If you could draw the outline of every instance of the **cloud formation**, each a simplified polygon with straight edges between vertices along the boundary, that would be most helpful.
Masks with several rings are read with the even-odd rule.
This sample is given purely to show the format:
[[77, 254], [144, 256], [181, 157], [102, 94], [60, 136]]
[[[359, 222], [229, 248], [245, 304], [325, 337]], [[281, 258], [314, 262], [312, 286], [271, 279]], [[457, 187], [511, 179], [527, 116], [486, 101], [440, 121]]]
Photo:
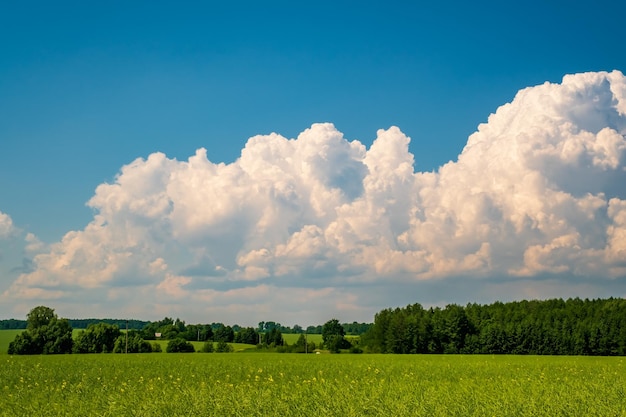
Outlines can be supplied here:
[[16, 231], [12, 220], [10, 216], [0, 211], [0, 239], [6, 239], [12, 236]]
[[[126, 304], [126, 311], [145, 317], [193, 310], [195, 317], [212, 313], [229, 322], [271, 318], [278, 314], [305, 323], [317, 321], [301, 318], [321, 313], [368, 321], [376, 310], [406, 302], [447, 301], [444, 289], [453, 282], [476, 293], [498, 298], [497, 287], [528, 297], [598, 294], [598, 288], [609, 286], [625, 289], [626, 263], [626, 80], [621, 72], [566, 75], [561, 84], [548, 83], [520, 90], [512, 102], [502, 106], [471, 136], [458, 158], [434, 172], [415, 172], [408, 137], [397, 127], [381, 130], [368, 150], [360, 141], [348, 140], [330, 123], [315, 124], [291, 140], [274, 133], [250, 138], [235, 163], [211, 163], [206, 149], [200, 149], [186, 161], [178, 161], [158, 152], [124, 166], [113, 183], [99, 185], [88, 204], [95, 212], [93, 220], [82, 230], [69, 232], [45, 252], [34, 257], [32, 272], [24, 273], [3, 293], [2, 299], [55, 300], [61, 303]], [[7, 223], [0, 212], [0, 234]], [[380, 290], [387, 298], [375, 297]]]

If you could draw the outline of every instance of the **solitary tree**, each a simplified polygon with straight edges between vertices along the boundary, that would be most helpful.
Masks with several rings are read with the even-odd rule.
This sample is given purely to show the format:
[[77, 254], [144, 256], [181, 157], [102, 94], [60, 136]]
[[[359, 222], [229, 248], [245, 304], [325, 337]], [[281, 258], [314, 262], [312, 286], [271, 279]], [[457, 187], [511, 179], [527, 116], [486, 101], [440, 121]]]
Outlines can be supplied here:
[[350, 343], [345, 339], [345, 333], [343, 328], [337, 319], [331, 319], [323, 325], [322, 332], [323, 342], [327, 349], [337, 353], [342, 349], [346, 349], [350, 347]]

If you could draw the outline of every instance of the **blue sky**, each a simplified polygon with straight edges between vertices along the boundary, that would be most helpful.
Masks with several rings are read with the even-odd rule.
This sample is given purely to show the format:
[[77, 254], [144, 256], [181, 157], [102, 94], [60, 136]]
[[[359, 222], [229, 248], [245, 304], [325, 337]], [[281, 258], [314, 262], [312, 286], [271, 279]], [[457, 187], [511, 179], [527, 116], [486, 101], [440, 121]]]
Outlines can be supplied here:
[[[44, 246], [56, 243], [68, 232], [83, 230], [103, 206], [86, 207], [100, 183], [112, 183], [124, 165], [159, 151], [182, 162], [204, 147], [210, 162], [234, 163], [251, 136], [275, 133], [292, 139], [315, 123], [332, 122], [348, 141], [358, 140], [369, 149], [379, 130], [397, 126], [411, 139], [408, 150], [414, 157], [414, 172], [436, 171], [448, 161], [456, 161], [471, 135], [500, 106], [513, 100], [518, 90], [548, 82], [560, 83], [565, 74], [626, 69], [626, 58], [622, 52], [624, 6], [619, 2], [456, 2], [422, 5], [405, 2], [318, 2], [302, 4], [291, 2], [188, 3], [160, 2], [109, 2], [98, 5], [82, 2], [23, 2], [0, 4], [0, 132], [0, 212], [10, 216], [16, 231], [4, 247], [0, 265], [0, 291], [6, 290], [17, 278], [16, 268], [35, 255], [22, 253], [17, 235], [33, 234]], [[459, 296], [424, 298], [424, 302], [464, 301]], [[0, 316], [8, 316], [24, 310], [24, 304], [0, 312]], [[369, 311], [361, 310], [354, 318], [367, 319]], [[381, 302], [384, 308], [395, 301], [392, 297]], [[79, 315], [79, 307], [67, 311]]]

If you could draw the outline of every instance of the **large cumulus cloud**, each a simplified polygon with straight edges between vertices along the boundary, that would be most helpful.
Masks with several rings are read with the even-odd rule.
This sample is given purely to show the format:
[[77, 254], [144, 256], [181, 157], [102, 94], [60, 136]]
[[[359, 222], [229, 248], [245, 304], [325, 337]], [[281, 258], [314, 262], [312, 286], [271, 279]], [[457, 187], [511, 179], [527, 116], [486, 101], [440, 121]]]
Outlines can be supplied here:
[[2, 296], [6, 298], [71, 300], [79, 298], [88, 303], [123, 301], [141, 313], [156, 308], [170, 314], [190, 308], [236, 315], [319, 310], [359, 314], [369, 313], [394, 302], [373, 306], [370, 292], [382, 287], [391, 296], [394, 288], [418, 301], [433, 283], [462, 282], [491, 293], [498, 285], [511, 289], [548, 279], [554, 295], [574, 284], [585, 290], [623, 282], [626, 270], [626, 80], [620, 71], [567, 75], [560, 84], [546, 84], [521, 90], [512, 102], [499, 108], [469, 139], [458, 159], [433, 172], [414, 172], [414, 157], [409, 151], [409, 138], [396, 127], [380, 130], [369, 149], [357, 140], [348, 140], [331, 124], [314, 124], [293, 140], [274, 134], [250, 138], [237, 161], [228, 164], [211, 162], [206, 149], [200, 149], [186, 161], [178, 161], [158, 152], [124, 166], [113, 183], [99, 185], [88, 205], [95, 211], [94, 219], [83, 230], [68, 232], [62, 240], [34, 258], [34, 271], [22, 274]]

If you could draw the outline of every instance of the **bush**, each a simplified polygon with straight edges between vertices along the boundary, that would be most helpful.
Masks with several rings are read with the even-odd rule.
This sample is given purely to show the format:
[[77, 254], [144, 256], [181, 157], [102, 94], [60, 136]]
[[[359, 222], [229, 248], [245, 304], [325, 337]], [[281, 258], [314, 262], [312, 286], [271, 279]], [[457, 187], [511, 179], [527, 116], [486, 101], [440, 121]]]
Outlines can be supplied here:
[[210, 353], [214, 352], [214, 345], [212, 341], [206, 341], [203, 346], [201, 352], [206, 353]]
[[151, 344], [152, 348], [152, 352], [154, 352], [158, 353], [162, 352], [162, 348], [160, 344], [158, 342], [154, 342]]
[[355, 354], [359, 354], [363, 353], [363, 349], [362, 349], [358, 346], [352, 346], [349, 350], [349, 352]]
[[95, 324], [90, 324], [86, 330], [80, 332], [74, 342], [73, 347], [73, 353], [107, 353], [114, 350], [116, 340], [121, 334], [118, 326], [102, 322]]
[[12, 355], [15, 354], [37, 354], [41, 353], [40, 349], [34, 341], [32, 337], [29, 332], [25, 331], [22, 333], [18, 334], [12, 342], [10, 342], [8, 350], [8, 354]]
[[223, 341], [218, 342], [218, 343], [215, 351], [219, 353], [226, 353], [233, 352], [234, 350], [232, 346], [227, 343]]
[[115, 343], [113, 350], [114, 353], [148, 353], [153, 352], [152, 345], [141, 337], [139, 332], [134, 331], [130, 331], [127, 335], [123, 334], [118, 337]]
[[170, 340], [166, 348], [166, 353], [189, 352], [195, 352], [194, 346], [189, 342], [181, 338], [175, 338], [177, 339]]

